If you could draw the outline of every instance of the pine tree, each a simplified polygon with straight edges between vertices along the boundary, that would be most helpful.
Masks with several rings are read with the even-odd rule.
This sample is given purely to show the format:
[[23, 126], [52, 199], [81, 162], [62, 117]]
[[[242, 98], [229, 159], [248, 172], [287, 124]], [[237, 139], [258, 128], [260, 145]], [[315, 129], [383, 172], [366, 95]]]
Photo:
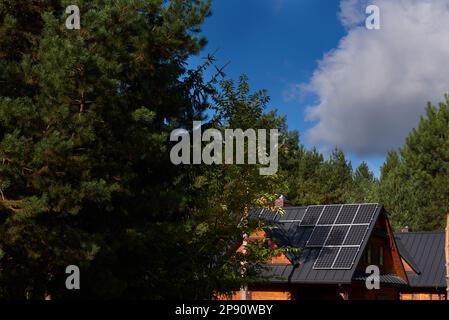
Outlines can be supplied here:
[[173, 223], [182, 219], [187, 195], [179, 181], [183, 169], [171, 166], [167, 152], [169, 131], [199, 116], [205, 109], [204, 101], [193, 94], [203, 89], [195, 73], [187, 73], [185, 65], [189, 56], [198, 52], [206, 42], [198, 36], [199, 26], [209, 12], [208, 1], [130, 1], [76, 1], [81, 10], [82, 30], [68, 30], [65, 26], [65, 8], [71, 1], [19, 1], [1, 0], [0, 5], [0, 175], [0, 296], [16, 298], [43, 298], [46, 292], [57, 298], [69, 295], [64, 286], [65, 267], [74, 263], [83, 270], [83, 296], [118, 297], [157, 297], [167, 295], [175, 285], [176, 273], [159, 271], [178, 253], [176, 231], [182, 224]]
[[293, 152], [286, 154], [281, 163], [282, 174], [286, 182], [287, 198], [291, 204], [296, 205], [333, 204], [351, 202], [354, 188], [352, 165], [346, 158], [344, 154], [341, 150], [334, 150], [328, 160], [325, 160], [324, 156], [315, 149], [307, 150], [303, 145], [299, 145], [296, 149], [290, 148]]
[[[264, 91], [250, 93], [247, 79], [243, 77], [236, 88], [231, 80], [217, 87], [217, 77], [206, 81], [203, 72], [215, 62], [210, 55], [203, 65], [191, 70], [186, 67], [188, 58], [204, 48], [205, 40], [199, 36], [201, 24], [210, 11], [210, 1], [190, 0], [76, 1], [81, 10], [81, 30], [68, 30], [65, 25], [65, 8], [71, 1], [22, 1], [0, 0], [0, 165], [0, 297], [41, 299], [48, 295], [55, 299], [76, 297], [91, 298], [209, 299], [218, 293], [229, 292], [259, 276], [260, 266], [273, 252], [265, 243], [252, 243], [245, 257], [234, 250], [243, 235], [258, 227], [242, 221], [244, 212], [254, 206], [265, 206], [273, 200], [279, 183], [277, 176], [260, 177], [257, 166], [174, 166], [170, 160], [170, 132], [179, 128], [191, 130], [193, 120], [205, 120], [205, 111], [215, 115], [205, 126], [216, 128], [283, 128], [285, 120], [265, 110], [269, 99]], [[65, 267], [76, 264], [81, 270], [81, 291], [69, 292], [65, 287]], [[247, 274], [241, 278], [241, 261], [248, 263]]]
[[352, 201], [356, 203], [367, 203], [376, 202], [377, 197], [376, 192], [377, 188], [377, 181], [372, 170], [371, 172], [368, 165], [366, 162], [362, 162], [356, 170], [353, 177], [354, 183], [354, 190], [353, 197]]
[[386, 205], [393, 217], [396, 227], [403, 227], [408, 225], [417, 230], [443, 230], [445, 223], [445, 210], [449, 193], [449, 145], [449, 101], [447, 96], [445, 102], [439, 104], [438, 108], [430, 104], [427, 109], [426, 116], [422, 117], [418, 127], [412, 130], [399, 154], [391, 152], [382, 170], [380, 198]]

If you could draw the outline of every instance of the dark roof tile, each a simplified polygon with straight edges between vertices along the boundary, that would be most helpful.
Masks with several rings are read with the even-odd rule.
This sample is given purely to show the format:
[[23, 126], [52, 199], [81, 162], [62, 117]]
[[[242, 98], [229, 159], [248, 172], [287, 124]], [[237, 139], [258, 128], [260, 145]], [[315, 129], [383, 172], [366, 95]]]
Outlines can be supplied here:
[[[403, 279], [396, 275], [392, 274], [386, 274], [384, 275], [380, 275], [379, 278], [381, 284], [387, 284], [402, 285], [406, 286], [407, 282]], [[354, 281], [366, 281], [369, 275], [364, 273], [356, 273], [353, 278]]]
[[445, 236], [443, 232], [407, 232], [394, 234], [398, 244], [398, 249], [401, 255], [417, 273], [408, 273], [410, 284], [411, 287], [442, 288], [446, 288], [445, 273], [445, 254], [444, 250]]

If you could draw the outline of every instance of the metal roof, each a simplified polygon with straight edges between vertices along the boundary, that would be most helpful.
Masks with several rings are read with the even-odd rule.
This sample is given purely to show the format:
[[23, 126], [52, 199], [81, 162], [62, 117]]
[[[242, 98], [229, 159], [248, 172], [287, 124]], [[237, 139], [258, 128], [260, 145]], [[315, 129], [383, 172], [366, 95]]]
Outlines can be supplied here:
[[[368, 228], [368, 232], [364, 238], [351, 269], [347, 270], [317, 270], [313, 268], [321, 249], [320, 248], [306, 247], [307, 242], [313, 229], [300, 228], [300, 224], [308, 207], [291, 207], [284, 208], [285, 213], [273, 212], [267, 209], [252, 209], [249, 216], [254, 219], [261, 219], [267, 221], [272, 227], [268, 228], [267, 232], [270, 238], [274, 240], [279, 246], [283, 247], [304, 248], [299, 252], [286, 252], [286, 255], [292, 263], [292, 265], [268, 265], [265, 273], [265, 277], [269, 275], [271, 282], [282, 282], [289, 281], [290, 283], [305, 284], [350, 284], [357, 266], [362, 256], [374, 227], [375, 223], [384, 209], [382, 205], [376, 204], [376, 209]], [[326, 207], [324, 206], [312, 206], [315, 207]]]
[[[379, 280], [381, 284], [385, 284], [402, 285], [406, 286], [409, 284], [405, 280], [394, 274], [385, 274], [379, 276]], [[353, 277], [353, 281], [358, 281], [365, 282], [370, 275], [363, 273], [356, 272]]]
[[398, 249], [401, 255], [416, 272], [407, 272], [411, 287], [440, 288], [446, 288], [445, 269], [445, 236], [443, 232], [405, 232], [395, 234], [396, 241], [398, 245]]

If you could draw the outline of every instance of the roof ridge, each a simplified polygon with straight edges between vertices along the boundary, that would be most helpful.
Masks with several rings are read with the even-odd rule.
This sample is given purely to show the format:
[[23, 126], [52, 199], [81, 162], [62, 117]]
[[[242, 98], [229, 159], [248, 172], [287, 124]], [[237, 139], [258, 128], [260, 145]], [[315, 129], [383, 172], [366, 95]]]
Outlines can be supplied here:
[[363, 205], [376, 205], [380, 206], [383, 204], [379, 203], [342, 203], [338, 204], [318, 204], [310, 205], [292, 206], [287, 206], [282, 209], [297, 209], [313, 207], [324, 207], [337, 206]]
[[394, 232], [395, 235], [399, 235], [416, 234], [443, 234], [446, 232], [442, 231], [420, 231], [416, 232]]

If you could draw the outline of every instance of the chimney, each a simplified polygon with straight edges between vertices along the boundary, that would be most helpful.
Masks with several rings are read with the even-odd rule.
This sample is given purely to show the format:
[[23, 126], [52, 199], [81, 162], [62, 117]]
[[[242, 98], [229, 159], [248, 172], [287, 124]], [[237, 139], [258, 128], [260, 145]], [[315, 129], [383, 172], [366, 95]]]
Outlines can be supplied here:
[[283, 208], [285, 204], [284, 201], [285, 203], [285, 198], [282, 194], [276, 201], [275, 199], [275, 207], [279, 208]]
[[411, 231], [413, 230], [409, 227], [408, 226], [404, 227], [401, 231], [403, 233], [413, 232]]

